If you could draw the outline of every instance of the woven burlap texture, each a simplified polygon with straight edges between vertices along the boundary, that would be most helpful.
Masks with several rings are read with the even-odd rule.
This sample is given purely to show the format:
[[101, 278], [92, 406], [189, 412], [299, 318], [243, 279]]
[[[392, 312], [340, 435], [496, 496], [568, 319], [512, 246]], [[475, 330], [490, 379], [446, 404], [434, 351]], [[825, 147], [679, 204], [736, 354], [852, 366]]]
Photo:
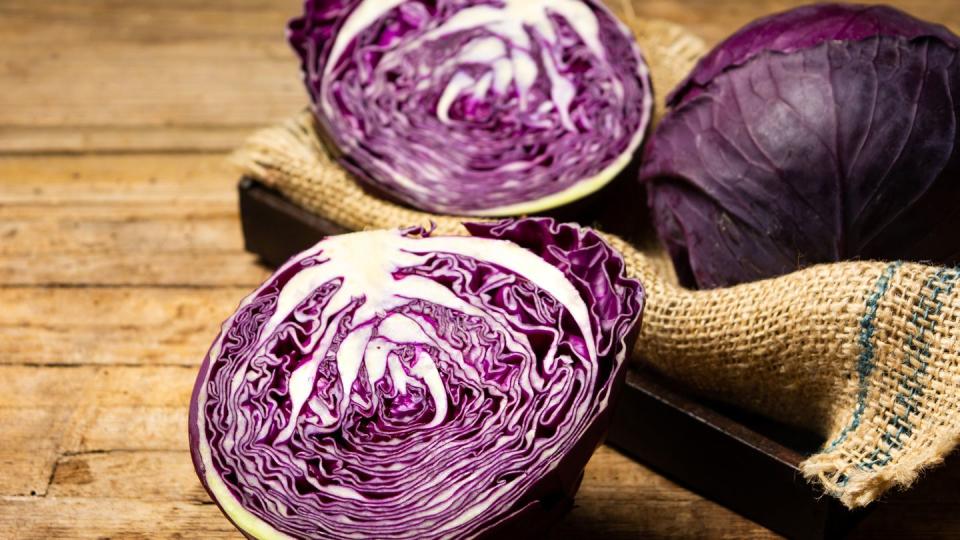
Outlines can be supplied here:
[[[828, 441], [821, 451], [803, 462], [804, 473], [849, 507], [866, 506], [893, 486], [909, 486], [923, 469], [940, 463], [957, 442], [960, 431], [960, 341], [960, 300], [953, 290], [958, 271], [915, 264], [860, 262], [817, 266], [776, 279], [711, 291], [689, 291], [676, 286], [670, 271], [664, 268], [662, 252], [641, 252], [615, 236], [608, 239], [624, 254], [631, 274], [643, 281], [649, 297], [634, 357], [703, 394], [815, 432]], [[257, 133], [233, 156], [244, 172], [279, 190], [292, 200], [351, 231], [435, 224], [439, 234], [462, 234], [461, 218], [423, 213], [368, 195], [332, 160], [319, 142], [311, 114], [306, 112], [280, 126]], [[655, 119], [663, 112], [663, 90], [674, 87], [704, 51], [703, 42], [668, 22], [639, 20], [631, 13], [629, 1], [614, 9], [632, 27], [648, 61], [658, 96]]]

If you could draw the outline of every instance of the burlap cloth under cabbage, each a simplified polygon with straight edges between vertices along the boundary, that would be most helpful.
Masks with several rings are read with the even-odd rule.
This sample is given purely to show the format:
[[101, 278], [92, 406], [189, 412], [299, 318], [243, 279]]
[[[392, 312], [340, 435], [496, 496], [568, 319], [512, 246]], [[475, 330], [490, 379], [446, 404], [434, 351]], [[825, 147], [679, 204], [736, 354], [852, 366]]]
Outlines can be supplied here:
[[[635, 358], [682, 382], [698, 392], [819, 433], [829, 442], [803, 463], [803, 473], [851, 508], [867, 505], [893, 486], [908, 487], [923, 469], [940, 463], [958, 442], [960, 424], [960, 295], [954, 291], [960, 276], [959, 270], [906, 263], [852, 262], [816, 266], [779, 278], [723, 289], [696, 292], [677, 287], [661, 252], [641, 252], [617, 237], [608, 238], [624, 254], [633, 275], [643, 281], [649, 296]], [[367, 195], [327, 154], [318, 141], [310, 113], [305, 113], [283, 125], [256, 133], [234, 157], [246, 173], [281, 191], [295, 202], [350, 230], [392, 228], [436, 222], [438, 233], [461, 234], [460, 218], [426, 214]], [[624, 2], [615, 10], [633, 28], [650, 66], [658, 97], [657, 116], [662, 112], [662, 96], [682, 78], [705, 49], [703, 41], [666, 22], [637, 20]]]

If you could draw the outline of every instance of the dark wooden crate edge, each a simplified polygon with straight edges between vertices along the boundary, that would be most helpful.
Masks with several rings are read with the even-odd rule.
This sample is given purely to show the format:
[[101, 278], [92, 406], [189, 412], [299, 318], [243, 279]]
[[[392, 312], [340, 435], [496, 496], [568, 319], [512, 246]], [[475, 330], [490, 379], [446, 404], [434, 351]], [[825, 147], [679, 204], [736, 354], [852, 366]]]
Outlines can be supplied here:
[[803, 478], [799, 465], [803, 458], [801, 454], [730, 416], [687, 395], [673, 384], [654, 373], [633, 368], [628, 374], [626, 386], [621, 396], [607, 442], [672, 480], [778, 533], [791, 538], [834, 538], [848, 533], [866, 513], [848, 511], [835, 499], [825, 496]]
[[[800, 453], [712, 407], [690, 397], [668, 381], [644, 370], [631, 370], [620, 399], [607, 442], [682, 485], [778, 533], [795, 538], [819, 538], [843, 535], [864, 513], [847, 511], [836, 501], [817, 492], [803, 479], [799, 469]], [[294, 254], [311, 246], [324, 236], [349, 231], [294, 204], [278, 193], [249, 178], [243, 178], [239, 185], [241, 219], [246, 250], [259, 256], [267, 265], [278, 266]]]

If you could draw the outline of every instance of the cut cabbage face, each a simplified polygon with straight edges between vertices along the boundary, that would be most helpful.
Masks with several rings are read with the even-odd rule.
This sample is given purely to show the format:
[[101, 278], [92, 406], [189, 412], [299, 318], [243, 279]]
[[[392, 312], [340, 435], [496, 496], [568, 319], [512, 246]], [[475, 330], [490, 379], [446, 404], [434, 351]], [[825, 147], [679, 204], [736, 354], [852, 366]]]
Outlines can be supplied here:
[[644, 297], [639, 283], [623, 276], [623, 261], [592, 232], [543, 219], [496, 225], [475, 225], [472, 237], [425, 237], [422, 230], [365, 232], [329, 238], [291, 260], [245, 301], [223, 327], [200, 370], [190, 411], [191, 448], [198, 475], [224, 513], [245, 533], [256, 538], [425, 538], [474, 537], [562, 511], [571, 500], [586, 461], [603, 436], [611, 400], [622, 375], [628, 333], [638, 324]]
[[544, 211], [579, 199], [605, 186], [630, 162], [646, 131], [653, 105], [648, 69], [629, 30], [598, 2], [587, 0], [503, 0], [499, 2], [449, 1], [356, 0], [343, 2], [307, 1], [304, 16], [290, 23], [290, 41], [301, 56], [305, 79], [319, 121], [343, 164], [375, 190], [417, 208], [440, 213], [465, 215], [504, 216]]

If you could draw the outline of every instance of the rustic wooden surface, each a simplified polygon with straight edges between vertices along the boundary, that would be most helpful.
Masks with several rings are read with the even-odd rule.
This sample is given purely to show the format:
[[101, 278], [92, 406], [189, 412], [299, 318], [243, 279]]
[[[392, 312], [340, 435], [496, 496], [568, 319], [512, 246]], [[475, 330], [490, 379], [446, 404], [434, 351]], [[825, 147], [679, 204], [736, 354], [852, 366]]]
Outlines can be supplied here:
[[[299, 0], [60, 0], [0, 0], [0, 538], [239, 538], [237, 533], [213, 506], [195, 478], [186, 447], [186, 407], [198, 363], [219, 325], [243, 294], [268, 275], [242, 248], [234, 191], [235, 172], [225, 162], [226, 153], [252, 130], [293, 114], [305, 104], [295, 62], [282, 37], [283, 23], [299, 9]], [[694, 537], [770, 537], [770, 532], [674, 484], [605, 447], [591, 461], [575, 511], [558, 527], [557, 536], [575, 538]], [[635, 1], [637, 12], [683, 23], [712, 43], [755, 16], [793, 4], [780, 0]], [[946, 536], [960, 532], [960, 518], [935, 515], [920, 489], [912, 502], [915, 533]], [[916, 14], [960, 28], [960, 10], [954, 0], [900, 2]], [[897, 534], [905, 519], [895, 515], [873, 527], [873, 534]], [[960, 479], [941, 475], [935, 482], [958, 487]]]

